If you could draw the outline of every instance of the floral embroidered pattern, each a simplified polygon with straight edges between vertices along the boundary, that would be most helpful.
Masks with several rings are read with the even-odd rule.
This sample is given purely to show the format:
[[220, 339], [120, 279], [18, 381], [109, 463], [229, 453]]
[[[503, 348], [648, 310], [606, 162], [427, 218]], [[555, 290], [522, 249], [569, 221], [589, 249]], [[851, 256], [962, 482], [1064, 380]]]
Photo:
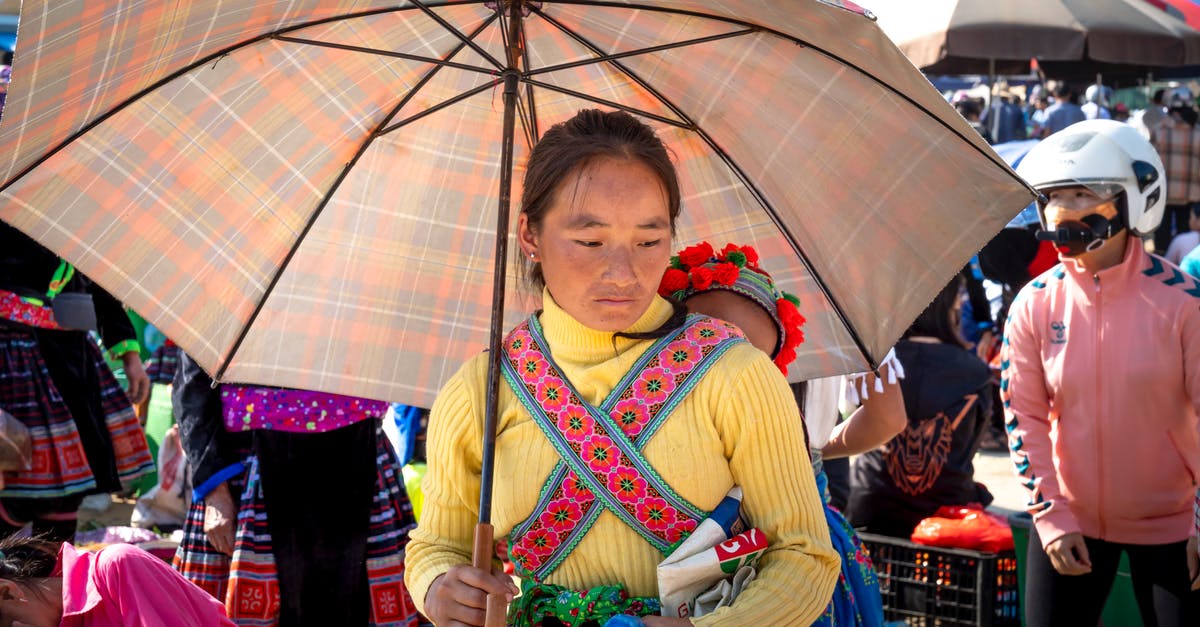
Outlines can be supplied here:
[[505, 341], [507, 357], [503, 371], [511, 387], [565, 460], [552, 472], [531, 517], [514, 529], [509, 555], [522, 574], [540, 580], [567, 556], [603, 509], [609, 509], [664, 553], [688, 535], [705, 515], [673, 492], [655, 473], [639, 452], [676, 405], [692, 389], [711, 361], [744, 336], [733, 326], [713, 319], [693, 316], [686, 327], [673, 336], [657, 341], [598, 409], [581, 399], [542, 349], [539, 326], [534, 318], [515, 329]]
[[27, 302], [18, 295], [4, 290], [0, 290], [0, 318], [19, 323], [28, 326], [47, 329], [60, 329], [55, 319], [51, 307], [40, 306]]

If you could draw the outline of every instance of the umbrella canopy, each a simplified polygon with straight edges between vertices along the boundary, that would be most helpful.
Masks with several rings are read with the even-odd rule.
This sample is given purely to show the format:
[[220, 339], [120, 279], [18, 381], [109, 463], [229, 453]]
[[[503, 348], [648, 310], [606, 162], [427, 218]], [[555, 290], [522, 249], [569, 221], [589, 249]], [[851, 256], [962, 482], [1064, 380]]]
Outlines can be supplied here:
[[1200, 63], [1200, 32], [1144, 0], [1011, 0], [999, 3], [992, 0], [914, 0], [905, 2], [878, 1], [870, 7], [878, 14], [880, 24], [916, 66], [935, 74], [1026, 74], [1034, 57], [1048, 77], [1067, 79], [1094, 79], [1098, 72], [1107, 78], [1142, 77], [1158, 69]]
[[1157, 6], [1162, 4], [1162, 8], [1170, 13], [1179, 17], [1194, 28], [1200, 28], [1200, 3], [1193, 0], [1145, 0]]
[[[428, 406], [442, 381], [489, 340], [498, 189], [503, 173], [503, 82], [517, 80], [515, 164], [547, 127], [586, 107], [623, 108], [653, 125], [675, 155], [684, 193], [677, 245], [707, 240], [755, 245], [783, 288], [800, 296], [807, 337], [792, 376], [805, 378], [866, 369], [882, 357], [907, 325], [983, 243], [1029, 202], [1032, 194], [871, 21], [848, 3], [710, 0], [525, 2], [518, 67], [509, 67], [502, 10], [496, 3], [342, 0], [125, 2], [116, 7], [83, 0], [25, 0], [7, 109], [0, 125], [0, 217], [59, 253], [156, 325], [223, 380], [321, 390]], [[539, 303], [525, 291], [508, 297], [505, 324], [513, 324]], [[519, 287], [517, 272], [507, 272], [509, 288]]]

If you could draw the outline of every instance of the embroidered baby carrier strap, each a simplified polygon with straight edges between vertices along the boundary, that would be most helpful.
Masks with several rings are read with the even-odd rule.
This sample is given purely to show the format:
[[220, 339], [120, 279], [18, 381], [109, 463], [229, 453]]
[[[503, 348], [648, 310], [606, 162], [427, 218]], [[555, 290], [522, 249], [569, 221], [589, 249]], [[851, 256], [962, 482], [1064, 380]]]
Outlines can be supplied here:
[[735, 327], [704, 316], [690, 316], [681, 330], [658, 340], [649, 347], [597, 408], [584, 400], [551, 359], [536, 315], [512, 331], [505, 341], [506, 360], [502, 360], [502, 371], [512, 390], [561, 457], [541, 490], [532, 514], [510, 533], [510, 557], [521, 575], [540, 581], [567, 557], [606, 508], [666, 556], [707, 514], [673, 491], [640, 452], [669, 416], [725, 351], [745, 339]]

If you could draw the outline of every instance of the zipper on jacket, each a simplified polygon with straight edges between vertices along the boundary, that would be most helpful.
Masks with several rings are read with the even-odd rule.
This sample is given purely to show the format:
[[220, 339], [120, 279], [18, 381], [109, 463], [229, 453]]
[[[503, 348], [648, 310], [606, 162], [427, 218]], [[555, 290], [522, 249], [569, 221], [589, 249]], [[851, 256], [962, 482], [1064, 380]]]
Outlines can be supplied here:
[[[1099, 353], [1102, 346], [1102, 299], [1100, 277], [1094, 274], [1094, 299], [1096, 314], [1095, 339], [1093, 360], [1094, 364], [1095, 382], [1094, 393], [1098, 395], [1103, 388], [1101, 386], [1102, 360]], [[1097, 469], [1097, 518], [1100, 540], [1105, 537], [1104, 483], [1103, 472], [1103, 462], [1104, 454], [1102, 432], [1103, 420], [1097, 420], [1095, 424], [1097, 447], [1096, 463]]]

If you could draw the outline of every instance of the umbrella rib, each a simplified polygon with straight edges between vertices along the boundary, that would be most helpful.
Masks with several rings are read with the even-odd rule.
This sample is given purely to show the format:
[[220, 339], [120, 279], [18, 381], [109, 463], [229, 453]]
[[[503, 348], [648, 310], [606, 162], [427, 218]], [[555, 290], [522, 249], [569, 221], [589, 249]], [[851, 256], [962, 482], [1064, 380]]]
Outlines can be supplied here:
[[[977, 152], [1006, 172], [1011, 178], [1029, 191], [1035, 198], [1039, 193], [1031, 187], [997, 156], [975, 144], [962, 132], [943, 120], [923, 105], [885, 81], [863, 68], [826, 49], [779, 30], [728, 17], [693, 10], [669, 8], [638, 2], [618, 2], [603, 0], [556, 0], [554, 4], [589, 6], [644, 10], [650, 12], [664, 13], [702, 18], [741, 26], [772, 34], [813, 50], [867, 77], [882, 87], [921, 111], [968, 144]], [[577, 34], [549, 16], [539, 8], [531, 6], [531, 11], [555, 25], [564, 32], [578, 39]], [[619, 66], [614, 60], [609, 62]], [[603, 54], [598, 48], [594, 51]]]
[[[528, 119], [523, 121], [530, 150], [540, 137], [540, 130], [537, 115], [537, 110], [534, 90], [532, 85], [527, 83], [526, 86], [526, 100], [528, 103]], [[528, 50], [528, 45], [524, 45], [526, 36], [525, 29], [522, 29], [522, 58], [524, 66], [527, 70], [531, 65]]]
[[[380, 122], [340, 173], [313, 213], [274, 275], [247, 321], [242, 327], [236, 340], [213, 378], [214, 382], [219, 381], [233, 360], [269, 297], [299, 248], [305, 237], [359, 159], [376, 139], [384, 134], [384, 129], [417, 93], [425, 85], [445, 66], [439, 64], [430, 69], [417, 83], [391, 110]], [[492, 24], [496, 18], [494, 14], [481, 23], [470, 35], [472, 39]], [[454, 58], [466, 46], [465, 42], [460, 44], [446, 54], [446, 59]]]
[[495, 66], [496, 71], [503, 71], [506, 66], [476, 43], [473, 37], [469, 37], [465, 35], [441, 16], [432, 10], [426, 3], [421, 0], [410, 0], [411, 3], [470, 48], [482, 57]]
[[[877, 366], [855, 328], [850, 322], [845, 310], [833, 296], [831, 290], [824, 280], [815, 270], [813, 263], [799, 245], [795, 236], [783, 222], [773, 206], [736, 161], [718, 145], [716, 141], [677, 105], [618, 60], [611, 60], [612, 65], [644, 89], [683, 120], [684, 125], [674, 124], [694, 131], [734, 173], [762, 207], [791, 246], [849, 334], [860, 352], [874, 370]], [[606, 53], [595, 44], [539, 10], [538, 14], [561, 30], [565, 34], [599, 55]]]
[[[403, 98], [393, 112], [386, 120], [389, 121], [410, 102], [423, 87], [436, 76], [445, 65], [441, 64], [437, 64], [431, 68]], [[493, 13], [471, 32], [469, 36], [472, 40], [497, 21], [497, 15]], [[447, 60], [453, 58], [461, 52], [468, 44], [460, 41], [459, 45], [449, 52], [446, 56]], [[382, 130], [379, 134], [383, 134]]]
[[584, 100], [655, 120], [665, 124], [688, 130], [695, 130], [694, 124], [677, 120], [616, 102], [540, 81], [529, 79], [524, 79], [527, 84], [578, 98]]
[[493, 76], [499, 74], [496, 70], [419, 55], [358, 46], [291, 37], [279, 35], [273, 39], [287, 42], [371, 54], [421, 62], [429, 64], [464, 70]]
[[742, 36], [761, 31], [757, 28], [747, 28], [742, 30], [653, 46], [617, 53], [607, 54], [594, 58], [544, 67], [534, 70], [528, 70], [525, 75], [530, 76], [588, 65], [597, 64], [618, 59], [648, 54]]
[[[514, 55], [512, 49], [506, 48], [506, 52], [510, 69], [517, 73], [519, 82], [522, 64], [525, 68], [529, 67], [527, 52], [527, 40], [523, 27], [516, 33], [519, 37], [520, 51]], [[518, 81], [518, 91], [515, 99], [514, 122], [519, 119], [523, 136], [528, 146], [531, 150], [535, 139], [530, 133], [530, 121], [526, 116], [533, 111], [527, 111], [520, 94], [520, 85]], [[498, 10], [500, 32], [509, 33], [509, 19], [503, 11]], [[527, 84], [526, 89], [528, 94], [532, 94], [531, 88]]]
[[[521, 121], [524, 138], [527, 143], [527, 147], [531, 150], [536, 140], [532, 130], [533, 126], [533, 111], [534, 107], [532, 103], [527, 107], [519, 96], [516, 102], [517, 112], [517, 116]], [[532, 86], [527, 84], [526, 87], [527, 95], [532, 97]]]
[[502, 78], [497, 79], [484, 83], [467, 91], [461, 93], [438, 104], [423, 110], [411, 116], [384, 128], [377, 133], [380, 136], [388, 134], [398, 129], [429, 115], [489, 89], [496, 87], [504, 82]]

